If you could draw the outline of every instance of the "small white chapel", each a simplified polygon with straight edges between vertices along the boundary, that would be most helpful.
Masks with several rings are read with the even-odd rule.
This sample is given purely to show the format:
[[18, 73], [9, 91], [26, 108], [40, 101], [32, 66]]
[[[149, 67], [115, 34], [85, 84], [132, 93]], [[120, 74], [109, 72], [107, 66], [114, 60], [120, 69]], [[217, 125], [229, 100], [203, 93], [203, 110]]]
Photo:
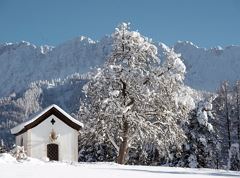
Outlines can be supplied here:
[[57, 161], [78, 161], [78, 138], [80, 129], [83, 128], [83, 124], [71, 116], [58, 106], [53, 104], [36, 114], [26, 122], [19, 125], [11, 129], [11, 133], [16, 136], [16, 145], [20, 146], [24, 146], [27, 156], [40, 159], [47, 159]]

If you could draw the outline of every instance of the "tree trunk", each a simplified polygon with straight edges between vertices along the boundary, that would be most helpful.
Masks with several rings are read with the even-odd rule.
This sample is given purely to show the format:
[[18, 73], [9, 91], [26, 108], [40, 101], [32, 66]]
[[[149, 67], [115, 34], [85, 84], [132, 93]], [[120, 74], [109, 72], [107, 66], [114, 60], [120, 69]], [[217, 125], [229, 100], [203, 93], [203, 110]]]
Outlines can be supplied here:
[[[128, 146], [128, 141], [129, 123], [128, 123], [126, 118], [124, 114], [123, 115], [123, 136], [122, 141], [120, 145], [118, 158], [117, 159], [117, 163], [120, 164], [124, 164], [125, 162], [125, 158], [127, 154]], [[123, 100], [123, 104], [126, 108], [127, 104], [126, 106], [127, 90], [127, 86], [125, 82], [121, 79], [120, 80], [121, 84], [122, 82], [122, 92]]]
[[117, 161], [117, 163], [122, 164], [126, 163], [125, 162], [125, 158], [127, 154], [128, 146], [128, 137], [129, 125], [127, 121], [124, 121], [123, 126], [123, 139], [120, 146], [119, 153]]
[[217, 149], [216, 158], [216, 169], [219, 169], [219, 154]]
[[228, 104], [229, 106], [228, 99], [228, 90], [227, 83], [224, 83], [225, 97], [225, 111], [227, 124], [227, 128], [228, 142], [228, 149], [230, 149], [231, 145], [231, 136], [230, 127], [231, 123], [230, 122], [229, 112], [229, 108]]

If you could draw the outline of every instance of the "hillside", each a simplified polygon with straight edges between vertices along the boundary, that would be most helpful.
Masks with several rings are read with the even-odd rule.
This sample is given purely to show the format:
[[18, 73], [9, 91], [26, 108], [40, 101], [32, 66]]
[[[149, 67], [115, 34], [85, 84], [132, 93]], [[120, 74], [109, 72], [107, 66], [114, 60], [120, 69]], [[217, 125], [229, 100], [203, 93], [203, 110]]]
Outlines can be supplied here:
[[[8, 96], [13, 93], [19, 93], [26, 89], [30, 83], [40, 80], [64, 79], [69, 75], [76, 73], [82, 74], [88, 72], [91, 68], [102, 65], [110, 52], [112, 42], [111, 38], [106, 36], [98, 42], [85, 37], [79, 37], [68, 41], [55, 47], [47, 46], [36, 46], [27, 42], [11, 43], [7, 43], [0, 45], [0, 77], [0, 85], [2, 86], [0, 92], [0, 97]], [[187, 68], [185, 83], [193, 88], [202, 90], [213, 91], [218, 87], [220, 81], [225, 80], [235, 81], [240, 78], [240, 74], [238, 70], [240, 66], [240, 46], [231, 46], [224, 48], [219, 47], [210, 49], [200, 48], [190, 42], [179, 42], [174, 45], [174, 51], [182, 54], [182, 58]], [[170, 48], [162, 43], [157, 44], [160, 58], [164, 61], [164, 52]]]
[[56, 47], [44, 46], [36, 46], [27, 42], [13, 43], [7, 43], [0, 46], [0, 76], [5, 76], [0, 78], [0, 85], [3, 86], [0, 91], [0, 97], [7, 96], [12, 93], [18, 93], [27, 88], [30, 83], [35, 81], [42, 80], [63, 79], [70, 75], [75, 73], [79, 73], [83, 74], [89, 71], [91, 67], [94, 67], [102, 64], [109, 53], [111, 45], [108, 38], [104, 38], [99, 42], [95, 42], [90, 39], [84, 37], [80, 37], [66, 42]]
[[227, 80], [233, 82], [240, 79], [240, 74], [238, 71], [240, 67], [240, 46], [234, 46], [234, 45], [223, 48], [221, 47], [217, 47], [208, 49], [199, 47], [190, 42], [177, 42], [174, 47], [175, 52], [182, 54], [182, 58], [187, 68], [187, 71], [185, 83], [190, 86], [197, 89], [201, 90], [214, 91], [218, 88], [220, 81]]
[[25, 90], [21, 92], [16, 95], [12, 95], [8, 97], [0, 98], [0, 138], [4, 139], [4, 140], [7, 145], [11, 145], [14, 141], [9, 129], [22, 122], [26, 120], [30, 116], [36, 112], [54, 103], [60, 106], [70, 114], [75, 114], [78, 112], [80, 104], [80, 99], [84, 99], [85, 96], [82, 91], [82, 87], [87, 81], [86, 77], [79, 74], [75, 74], [67, 77], [63, 80], [40, 81], [34, 82]]

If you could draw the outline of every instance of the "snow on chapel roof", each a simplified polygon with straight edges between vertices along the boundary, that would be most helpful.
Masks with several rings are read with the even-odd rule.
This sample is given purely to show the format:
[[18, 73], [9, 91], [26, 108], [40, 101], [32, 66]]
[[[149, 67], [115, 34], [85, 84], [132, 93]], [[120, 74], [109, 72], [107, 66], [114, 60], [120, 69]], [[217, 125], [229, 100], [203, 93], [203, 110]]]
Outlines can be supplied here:
[[30, 129], [36, 126], [50, 116], [53, 115], [57, 116], [59, 119], [69, 126], [76, 130], [81, 130], [79, 129], [83, 128], [83, 124], [77, 120], [75, 119], [58, 106], [56, 104], [52, 104], [38, 113], [37, 113], [31, 117], [28, 121], [21, 124], [11, 129], [11, 133], [15, 135], [18, 135], [25, 132]]

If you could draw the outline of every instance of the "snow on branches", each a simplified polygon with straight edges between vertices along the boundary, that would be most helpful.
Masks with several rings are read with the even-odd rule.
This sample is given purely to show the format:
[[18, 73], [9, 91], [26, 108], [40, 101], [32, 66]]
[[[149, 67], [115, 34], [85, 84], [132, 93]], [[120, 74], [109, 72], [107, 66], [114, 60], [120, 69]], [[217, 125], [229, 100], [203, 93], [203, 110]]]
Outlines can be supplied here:
[[84, 90], [88, 98], [82, 109], [82, 113], [89, 123], [93, 135], [103, 142], [108, 140], [114, 146], [118, 154], [117, 162], [121, 164], [125, 163], [129, 149], [135, 146], [139, 146], [143, 142], [149, 139], [153, 140], [162, 154], [167, 153], [170, 146], [175, 145], [180, 145], [184, 139], [184, 133], [179, 125], [186, 114], [186, 108], [180, 104], [176, 104], [175, 98], [178, 90], [182, 83], [185, 71], [185, 67], [178, 55], [171, 51], [167, 54], [167, 59], [161, 67], [160, 61], [157, 55], [157, 48], [151, 42], [151, 41], [137, 32], [129, 30], [129, 24], [123, 23], [116, 30], [113, 34], [113, 50], [103, 68], [99, 69], [96, 74], [85, 86]]

